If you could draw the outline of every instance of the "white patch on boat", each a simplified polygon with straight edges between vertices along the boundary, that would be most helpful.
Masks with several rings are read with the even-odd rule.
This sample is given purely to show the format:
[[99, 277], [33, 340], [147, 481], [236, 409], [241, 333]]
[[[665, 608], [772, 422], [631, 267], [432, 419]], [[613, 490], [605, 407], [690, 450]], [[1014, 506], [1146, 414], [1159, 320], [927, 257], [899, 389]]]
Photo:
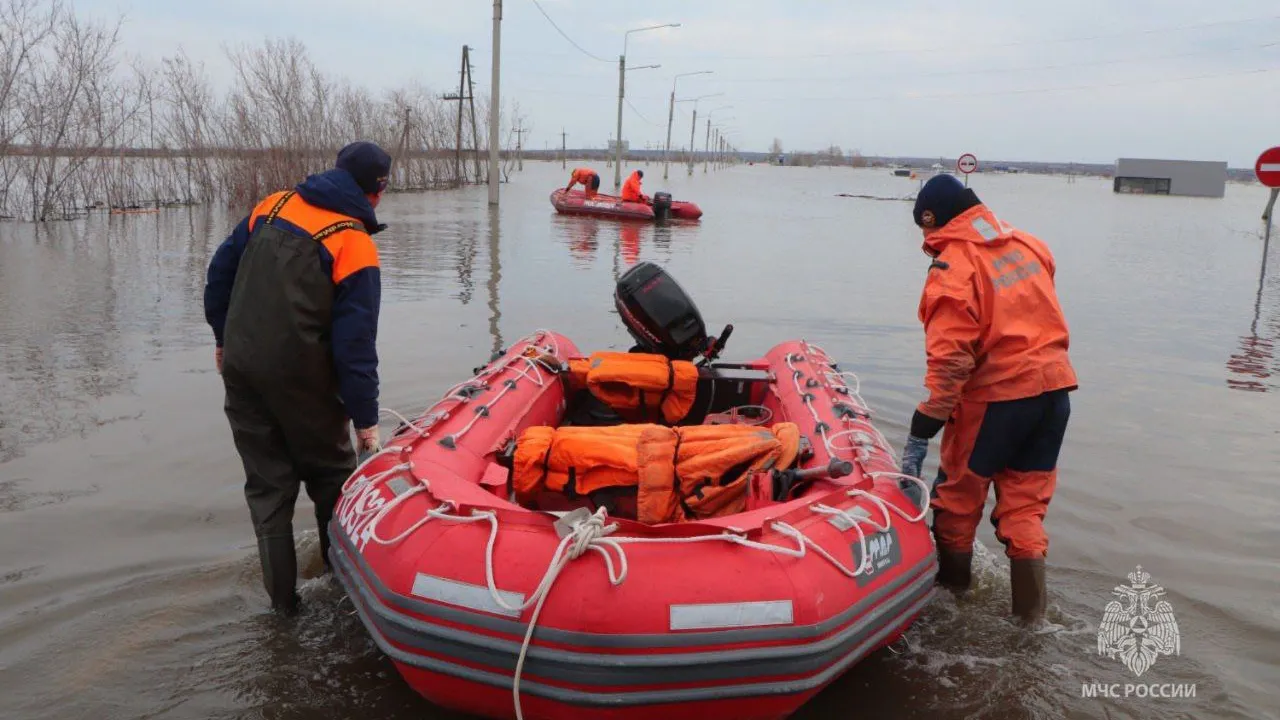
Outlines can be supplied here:
[[703, 604], [670, 605], [670, 630], [718, 629], [790, 624], [794, 622], [792, 601], [788, 600]]
[[[849, 518], [843, 515], [830, 515], [827, 521], [842, 532], [853, 529], [853, 524]], [[870, 512], [865, 508], [861, 506], [856, 506], [845, 511], [846, 514], [862, 519], [870, 518]]]
[[397, 497], [410, 489], [412, 485], [408, 480], [401, 476], [397, 476], [390, 479], [386, 482], [387, 486]]
[[[509, 610], [497, 604], [486, 586], [471, 584], [425, 574], [417, 573], [411, 591], [413, 596], [479, 611], [519, 618], [520, 611]], [[507, 605], [518, 607], [524, 603], [525, 597], [522, 593], [498, 590], [498, 594]]]

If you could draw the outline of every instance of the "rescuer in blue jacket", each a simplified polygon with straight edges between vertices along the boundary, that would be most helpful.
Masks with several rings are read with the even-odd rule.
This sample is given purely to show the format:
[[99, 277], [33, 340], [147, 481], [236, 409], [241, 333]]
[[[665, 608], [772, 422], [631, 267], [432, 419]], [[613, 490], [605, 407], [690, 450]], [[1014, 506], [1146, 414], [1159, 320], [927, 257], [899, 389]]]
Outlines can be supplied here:
[[[314, 503], [324, 561], [329, 564], [328, 526], [343, 483], [355, 469], [357, 454], [380, 449], [376, 340], [381, 290], [379, 259], [372, 235], [387, 227], [378, 223], [374, 211], [389, 180], [391, 157], [374, 143], [356, 141], [339, 151], [335, 168], [308, 177], [292, 190], [275, 192], [262, 200], [219, 247], [210, 262], [204, 296], [205, 313], [216, 340], [215, 362], [225, 384], [225, 409], [246, 477], [245, 494], [258, 542], [264, 584], [274, 608], [289, 613], [297, 611], [297, 565], [291, 520], [301, 484]], [[350, 425], [354, 425], [357, 445], [353, 450]]]

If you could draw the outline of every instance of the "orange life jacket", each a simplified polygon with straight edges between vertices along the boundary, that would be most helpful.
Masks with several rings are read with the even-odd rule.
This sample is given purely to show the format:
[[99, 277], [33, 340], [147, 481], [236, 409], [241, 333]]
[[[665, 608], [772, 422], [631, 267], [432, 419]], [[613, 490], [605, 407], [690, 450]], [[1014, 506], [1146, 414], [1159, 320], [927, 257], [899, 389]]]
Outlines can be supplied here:
[[641, 179], [635, 171], [626, 179], [621, 190], [621, 199], [625, 201], [638, 202], [642, 200], [643, 194], [641, 190]]
[[651, 524], [691, 521], [741, 512], [745, 506], [750, 480], [755, 473], [789, 467], [798, 455], [800, 434], [794, 423], [780, 423], [772, 428], [729, 425], [670, 428], [652, 423], [601, 427], [528, 427], [519, 438], [513, 464], [513, 486], [520, 502], [528, 502], [544, 490], [584, 496], [607, 487], [637, 488], [637, 520]]
[[572, 182], [576, 183], [580, 183], [585, 186], [589, 186], [591, 178], [596, 174], [594, 170], [588, 167], [580, 167], [572, 171], [571, 178]]
[[691, 362], [678, 360], [674, 361], [657, 354], [614, 352], [597, 352], [586, 358], [574, 358], [569, 361], [569, 390], [589, 389], [593, 395], [629, 421], [663, 421], [673, 424], [684, 418], [693, 406], [697, 391], [698, 369]]

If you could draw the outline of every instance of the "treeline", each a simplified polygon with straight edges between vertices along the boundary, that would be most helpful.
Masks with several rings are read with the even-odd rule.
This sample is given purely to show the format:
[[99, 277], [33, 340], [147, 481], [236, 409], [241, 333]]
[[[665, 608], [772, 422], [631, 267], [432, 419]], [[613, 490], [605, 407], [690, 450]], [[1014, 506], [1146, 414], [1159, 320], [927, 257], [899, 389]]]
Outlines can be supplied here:
[[[227, 52], [235, 81], [224, 95], [216, 92], [204, 66], [181, 53], [155, 61], [124, 57], [120, 47], [121, 20], [111, 25], [80, 17], [60, 0], [0, 0], [0, 216], [39, 221], [77, 216], [92, 208], [125, 208], [223, 201], [243, 205], [331, 166], [338, 148], [354, 139], [373, 139], [395, 156], [392, 184], [396, 190], [422, 189], [485, 181], [486, 164], [469, 152], [455, 163], [458, 104], [418, 84], [376, 94], [320, 70], [297, 39], [271, 39]], [[463, 148], [487, 147], [488, 101], [477, 94], [474, 107], [480, 140], [473, 139], [469, 111], [463, 123]], [[514, 140], [506, 116], [519, 116], [517, 107], [500, 114], [504, 148]]]

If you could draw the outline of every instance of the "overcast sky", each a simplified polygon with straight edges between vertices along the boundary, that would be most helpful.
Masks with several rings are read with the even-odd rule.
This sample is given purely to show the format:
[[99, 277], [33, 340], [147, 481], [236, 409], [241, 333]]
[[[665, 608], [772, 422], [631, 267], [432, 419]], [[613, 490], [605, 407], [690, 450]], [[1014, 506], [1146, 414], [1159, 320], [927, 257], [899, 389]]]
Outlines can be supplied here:
[[[682, 27], [631, 34], [627, 65], [662, 65], [629, 73], [623, 135], [636, 148], [665, 141], [668, 100], [675, 74], [712, 69], [712, 74], [679, 78], [677, 99], [724, 93], [698, 101], [697, 147], [705, 141], [705, 113], [717, 107], [738, 147], [764, 151], [776, 136], [787, 150], [820, 149], [833, 144], [875, 155], [955, 156], [965, 151], [990, 159], [1110, 162], [1121, 156], [1226, 160], [1234, 167], [1251, 167], [1259, 151], [1280, 143], [1280, 3], [1275, 0], [1079, 0], [1064, 2], [914, 0], [843, 2], [824, 0], [671, 1], [539, 0], [542, 8], [571, 39], [599, 61], [574, 48], [539, 11], [533, 0], [504, 0], [501, 97], [519, 101], [528, 121], [527, 147], [559, 146], [562, 127], [572, 147], [603, 147], [616, 128], [618, 65], [625, 30], [669, 22]], [[78, 0], [76, 8], [102, 18], [125, 12], [124, 40], [127, 51], [155, 59], [184, 47], [221, 84], [231, 79], [223, 46], [291, 34], [307, 45], [320, 67], [376, 89], [418, 80], [442, 92], [456, 91], [460, 47], [472, 46], [478, 92], [489, 92], [492, 3], [488, 0], [226, 0], [204, 3], [167, 0]], [[692, 102], [677, 104], [672, 145], [688, 144]]]

